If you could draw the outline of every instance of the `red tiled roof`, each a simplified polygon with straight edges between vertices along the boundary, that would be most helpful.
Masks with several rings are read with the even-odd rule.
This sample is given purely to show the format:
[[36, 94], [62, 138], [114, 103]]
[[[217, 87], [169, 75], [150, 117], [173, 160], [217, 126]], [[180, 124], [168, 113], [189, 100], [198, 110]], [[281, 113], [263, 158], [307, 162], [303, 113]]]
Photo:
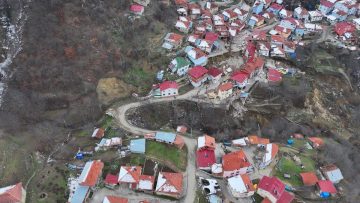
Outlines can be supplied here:
[[326, 7], [331, 8], [334, 4], [332, 2], [325, 0], [320, 0], [320, 4]]
[[250, 177], [246, 174], [242, 174], [241, 177], [244, 183], [248, 188], [247, 187], [248, 191], [255, 191], [255, 188], [251, 180], [250, 181]]
[[105, 180], [104, 179], [105, 184], [116, 185], [118, 182], [118, 177], [117, 175], [107, 174]]
[[268, 198], [264, 198], [261, 203], [272, 203]]
[[213, 77], [217, 77], [217, 76], [222, 74], [223, 73], [220, 69], [213, 67], [212, 67], [208, 69], [208, 74]]
[[218, 34], [217, 34], [213, 32], [207, 32], [205, 36], [205, 40], [208, 40], [213, 42], [219, 39], [217, 38], [219, 37]]
[[197, 158], [197, 166], [200, 167], [209, 167], [215, 163], [216, 163], [215, 153], [214, 150], [204, 149], [199, 149], [201, 150], [197, 150], [196, 154]]
[[278, 70], [271, 68], [268, 69], [267, 79], [272, 82], [278, 82], [282, 80], [282, 75]]
[[229, 90], [233, 88], [233, 84], [229, 82], [225, 83], [219, 86], [219, 90], [221, 91], [225, 91]]
[[233, 80], [239, 83], [243, 83], [247, 78], [248, 80], [249, 74], [241, 71], [231, 77], [231, 80]]
[[223, 170], [226, 171], [232, 171], [240, 169], [245, 167], [249, 167], [251, 164], [249, 163], [243, 150], [239, 150], [239, 151], [232, 152], [223, 156]]
[[271, 9], [278, 10], [280, 11], [283, 7], [280, 5], [276, 3], [272, 3], [270, 6]]
[[104, 163], [99, 160], [94, 160], [85, 179], [80, 185], [85, 186], [91, 186], [89, 187], [95, 186], [102, 172], [103, 166], [104, 168]]
[[18, 183], [11, 188], [4, 192], [5, 193], [0, 194], [0, 201], [1, 203], [5, 203], [20, 202], [22, 199], [22, 182]]
[[189, 3], [188, 6], [189, 10], [196, 9], [201, 9], [201, 6], [199, 4], [195, 3]]
[[271, 155], [272, 159], [273, 157], [274, 159], [277, 154], [279, 150], [279, 148], [277, 144], [272, 143], [272, 148]]
[[169, 37], [169, 40], [177, 41], [181, 41], [183, 38], [183, 36], [179, 34], [173, 33], [171, 33]]
[[149, 181], [153, 183], [155, 182], [155, 177], [154, 176], [146, 175], [140, 175], [139, 181], [140, 180], [144, 180]]
[[179, 193], [181, 194], [183, 189], [182, 187], [183, 185], [183, 177], [182, 173], [173, 173], [165, 172], [161, 172], [166, 180], [167, 182], [168, 183], [176, 188]]
[[202, 77], [206, 74], [207, 74], [208, 70], [205, 67], [201, 66], [196, 66], [192, 68], [188, 71], [188, 75], [193, 78], [196, 79], [198, 79]]
[[187, 0], [175, 0], [175, 4], [178, 5], [182, 5], [187, 4]]
[[284, 191], [278, 200], [277, 203], [291, 203], [293, 201], [294, 197], [293, 195], [288, 192]]
[[317, 137], [311, 137], [307, 138], [313, 143], [313, 146], [317, 148], [318, 147], [320, 147], [324, 145], [324, 142], [321, 138]]
[[126, 198], [115, 196], [109, 196], [111, 195], [104, 197], [107, 198], [110, 203], [128, 203], [128, 199]]
[[277, 42], [284, 43], [285, 42], [285, 38], [279, 35], [272, 35], [271, 38], [272, 41]]
[[335, 187], [331, 181], [327, 180], [319, 180], [317, 183], [317, 184], [319, 187], [321, 192], [328, 192], [332, 194], [338, 193], [337, 192], [337, 191]]
[[338, 22], [340, 23], [336, 23], [334, 27], [335, 32], [340, 36], [344, 35], [345, 33], [349, 32], [351, 33], [355, 31], [355, 25], [349, 22]]
[[313, 172], [303, 172], [305, 173], [300, 173], [300, 175], [302, 179], [304, 185], [309, 186], [315, 185], [318, 181], [318, 179], [315, 173]]
[[174, 81], [166, 81], [162, 82], [159, 86], [160, 90], [161, 91], [172, 88], [174, 89], [178, 89], [178, 84]]
[[255, 135], [252, 135], [248, 136], [248, 137], [250, 144], [269, 144], [270, 142], [270, 140], [266, 138], [261, 138]]
[[279, 200], [281, 196], [285, 191], [285, 184], [278, 179], [279, 178], [273, 177], [263, 176], [259, 183], [258, 188], [264, 190], [268, 192], [278, 200]]
[[104, 137], [105, 130], [102, 128], [98, 128], [97, 132], [96, 133], [95, 137], [99, 139], [103, 137]]
[[128, 173], [129, 174], [132, 176], [136, 183], [138, 183], [140, 179], [142, 168], [141, 166], [121, 166], [121, 168], [124, 168]]
[[135, 12], [142, 12], [144, 9], [145, 8], [141, 5], [137, 4], [132, 4], [130, 7], [130, 11]]

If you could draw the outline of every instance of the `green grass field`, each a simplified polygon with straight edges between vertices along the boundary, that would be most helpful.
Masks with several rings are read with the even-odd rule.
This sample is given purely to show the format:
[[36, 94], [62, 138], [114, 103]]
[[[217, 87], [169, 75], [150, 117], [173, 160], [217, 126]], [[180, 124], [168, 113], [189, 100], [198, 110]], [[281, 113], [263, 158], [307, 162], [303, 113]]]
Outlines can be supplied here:
[[165, 165], [171, 164], [172, 165], [183, 171], [186, 169], [187, 161], [187, 152], [185, 147], [181, 150], [177, 148], [174, 146], [166, 144], [153, 141], [147, 141], [146, 144], [146, 155], [163, 161]]
[[[300, 156], [301, 161], [305, 168], [303, 169], [299, 166], [291, 159], [288, 157], [282, 157], [278, 165], [279, 169], [276, 170], [274, 175], [276, 176], [285, 182], [293, 186], [301, 186], [303, 185], [301, 180], [299, 176], [300, 173], [304, 172], [315, 171], [315, 163], [311, 158], [311, 157]], [[284, 178], [284, 173], [292, 175], [290, 179]]]

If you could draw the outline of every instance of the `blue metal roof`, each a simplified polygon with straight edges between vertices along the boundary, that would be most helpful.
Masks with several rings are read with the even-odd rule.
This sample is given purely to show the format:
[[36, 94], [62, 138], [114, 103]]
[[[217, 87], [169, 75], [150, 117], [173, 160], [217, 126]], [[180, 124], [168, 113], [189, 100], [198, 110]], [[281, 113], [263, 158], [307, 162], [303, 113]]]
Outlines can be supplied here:
[[89, 190], [89, 187], [88, 186], [84, 186], [78, 185], [75, 192], [72, 197], [70, 203], [77, 203], [84, 202]]
[[155, 139], [158, 140], [165, 142], [172, 143], [175, 141], [176, 135], [177, 134], [166, 132], [156, 132]]
[[136, 140], [131, 140], [130, 143], [130, 151], [133, 153], [145, 153], [145, 148], [146, 144], [145, 139], [134, 139]]
[[216, 195], [213, 194], [208, 197], [209, 198], [209, 202], [212, 203], [221, 203], [222, 202], [221, 198]]

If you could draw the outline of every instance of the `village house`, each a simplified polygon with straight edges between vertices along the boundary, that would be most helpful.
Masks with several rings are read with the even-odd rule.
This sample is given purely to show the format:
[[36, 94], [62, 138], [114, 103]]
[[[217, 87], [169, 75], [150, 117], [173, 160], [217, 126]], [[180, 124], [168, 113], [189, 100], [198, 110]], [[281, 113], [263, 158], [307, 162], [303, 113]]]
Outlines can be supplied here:
[[279, 13], [279, 17], [282, 19], [289, 18], [293, 16], [293, 12], [285, 9], [284, 7], [283, 9], [281, 9]]
[[232, 146], [235, 147], [242, 147], [247, 146], [248, 140], [248, 138], [246, 137], [242, 137], [244, 138], [240, 138], [238, 139], [232, 140]]
[[25, 203], [26, 201], [26, 191], [23, 187], [21, 182], [14, 185], [4, 187], [0, 188], [0, 202], [3, 203]]
[[127, 203], [129, 202], [127, 198], [126, 198], [115, 196], [107, 195], [109, 196], [105, 196], [102, 202], [103, 203]]
[[280, 26], [284, 27], [293, 31], [295, 31], [296, 28], [301, 25], [301, 22], [298, 20], [294, 18], [286, 18], [282, 20], [281, 19]]
[[165, 36], [164, 41], [162, 47], [169, 50], [175, 49], [180, 47], [183, 41], [183, 36], [179, 34], [173, 33], [169, 33]]
[[280, 84], [278, 83], [282, 81], [282, 74], [277, 70], [272, 68], [268, 68], [267, 77], [268, 83], [271, 84]]
[[249, 76], [249, 78], [253, 78], [257, 76], [263, 71], [263, 67], [265, 63], [265, 61], [260, 57], [256, 57], [255, 59], [250, 62], [245, 63], [242, 67], [242, 69], [241, 71], [248, 74]]
[[237, 15], [239, 20], [243, 22], [245, 21], [245, 18], [246, 20], [249, 14], [249, 12], [245, 10], [238, 8], [234, 8], [234, 10], [233, 10]]
[[272, 35], [271, 38], [271, 46], [277, 45], [281, 47], [282, 47], [282, 46], [286, 40], [283, 36], [279, 35]]
[[295, 18], [297, 18], [297, 19], [305, 21], [305, 22], [309, 20], [309, 12], [304, 8], [300, 6], [294, 9], [294, 13], [293, 13]]
[[178, 88], [179, 88], [177, 83], [175, 82], [177, 81], [165, 81], [159, 84], [159, 86], [158, 91], [159, 89], [159, 94], [155, 94], [155, 96], [165, 97], [169, 97], [178, 95]]
[[334, 10], [336, 9], [340, 10], [344, 12], [348, 15], [353, 15], [355, 14], [357, 9], [356, 8], [356, 1], [348, 0], [342, 0], [335, 2], [334, 6]]
[[319, 148], [323, 147], [324, 143], [323, 139], [322, 139], [318, 137], [308, 137], [308, 139], [310, 143], [310, 145], [314, 148]]
[[319, 190], [319, 196], [323, 198], [328, 198], [332, 195], [334, 195], [338, 192], [337, 191], [334, 185], [331, 181], [327, 180], [319, 180], [316, 185], [318, 190]]
[[249, 144], [253, 145], [257, 145], [259, 147], [265, 147], [265, 145], [270, 143], [270, 140], [267, 138], [263, 138], [259, 137], [256, 135], [252, 135], [248, 136], [248, 138]]
[[170, 69], [172, 73], [176, 73], [178, 76], [182, 76], [186, 74], [191, 64], [186, 58], [182, 57], [177, 57], [171, 61], [169, 65], [169, 69]]
[[309, 11], [309, 21], [312, 22], [317, 22], [322, 20], [323, 18], [323, 16], [321, 12], [317, 10], [313, 10], [315, 11]]
[[192, 19], [196, 19], [200, 14], [201, 16], [201, 6], [199, 4], [195, 3], [189, 3], [188, 5], [188, 9], [191, 17]]
[[344, 179], [340, 169], [336, 166], [334, 164], [330, 164], [330, 165], [320, 167], [320, 170], [326, 179], [330, 181], [335, 184], [339, 183], [342, 179]]
[[208, 60], [208, 56], [202, 51], [200, 49], [189, 46], [185, 48], [185, 53], [186, 53], [189, 60], [196, 66], [205, 66], [207, 64]]
[[208, 77], [207, 73], [208, 71], [205, 67], [201, 66], [196, 66], [192, 68], [188, 71], [188, 73], [189, 79], [191, 83], [194, 87], [198, 87], [202, 85], [206, 80], [207, 82]]
[[146, 140], [144, 139], [134, 139], [130, 141], [130, 149], [131, 153], [134, 153], [145, 154], [145, 152]]
[[203, 170], [209, 171], [211, 170], [211, 166], [216, 163], [215, 151], [212, 149], [198, 149], [196, 152], [196, 160], [198, 169]]
[[211, 14], [214, 14], [218, 12], [218, 6], [213, 2], [207, 1], [205, 4], [205, 9], [210, 11]]
[[101, 140], [97, 145], [95, 148], [95, 151], [103, 150], [107, 150], [113, 148], [117, 148], [117, 147], [122, 145], [122, 138], [118, 137], [113, 137], [111, 138], [105, 138], [101, 139]]
[[278, 153], [279, 149], [278, 145], [276, 144], [270, 143], [265, 145], [265, 153], [263, 157], [262, 161], [259, 166], [260, 169], [264, 169], [265, 168], [274, 160]]
[[205, 52], [209, 54], [210, 53], [214, 51], [218, 46], [218, 43], [216, 47], [216, 42], [211, 40], [203, 39], [197, 39], [195, 43], [196, 47]]
[[270, 31], [269, 34], [274, 35], [279, 35], [286, 39], [288, 39], [290, 36], [292, 32], [293, 31], [289, 29], [279, 25], [277, 25], [273, 28], [274, 29]]
[[[203, 20], [211, 20], [213, 16], [213, 14], [208, 10], [202, 10], [202, 13], [200, 19]], [[201, 21], [199, 22], [203, 22], [205, 21]], [[212, 20], [211, 23], [212, 25]]]
[[316, 185], [317, 181], [318, 183], [318, 178], [314, 172], [304, 172], [299, 174], [301, 178], [304, 185], [307, 186], [311, 186]]
[[240, 150], [238, 151], [232, 152], [224, 155], [222, 159], [222, 161], [223, 177], [227, 178], [251, 172], [253, 169], [244, 152], [245, 151]]
[[105, 178], [104, 183], [105, 187], [109, 188], [110, 189], [114, 189], [118, 184], [118, 177], [117, 175], [107, 174]]
[[155, 192], [158, 195], [162, 195], [171, 197], [179, 199], [181, 197], [183, 189], [183, 174], [179, 173], [160, 172], [158, 176]]
[[220, 80], [223, 73], [223, 71], [218, 68], [214, 67], [210, 67], [208, 70], [208, 80], [213, 81], [213, 83], [217, 83]]
[[282, 45], [272, 45], [272, 48], [270, 52], [270, 56], [273, 57], [286, 58], [286, 54], [284, 50]]
[[231, 82], [227, 82], [223, 84], [221, 84], [218, 88], [218, 96], [220, 100], [223, 100], [231, 96], [233, 92], [233, 84]]
[[216, 143], [215, 142], [215, 138], [208, 135], [206, 135], [198, 137], [197, 142], [198, 146], [197, 148], [198, 150], [202, 149], [206, 149], [215, 150]]
[[149, 5], [151, 0], [133, 0], [133, 2], [139, 4], [143, 6], [148, 6]]
[[305, 23], [304, 25], [305, 29], [304, 34], [319, 33], [321, 33], [323, 30], [322, 26], [317, 24], [309, 23]]
[[336, 20], [334, 21], [340, 22], [345, 21], [347, 17], [347, 12], [337, 9], [335, 9], [331, 12], [331, 16], [334, 16]]
[[254, 14], [259, 14], [263, 11], [264, 7], [264, 3], [262, 1], [258, 0], [256, 0], [252, 8], [253, 15]]
[[326, 0], [320, 0], [320, 4], [318, 10], [324, 15], [326, 15], [331, 12], [334, 6], [334, 3], [330, 1]]
[[222, 15], [213, 15], [213, 22], [215, 26], [221, 26], [225, 25], [225, 23], [224, 16]]
[[227, 180], [228, 184], [228, 188], [230, 192], [231, 195], [236, 198], [243, 198], [252, 196], [255, 192], [255, 188], [251, 181], [249, 176], [246, 174], [241, 174], [243, 175], [238, 175], [230, 178]]
[[284, 51], [288, 54], [290, 54], [290, 55], [295, 53], [296, 47], [296, 46], [295, 42], [291, 41], [286, 41], [285, 43], [284, 41], [283, 47]]
[[147, 193], [152, 193], [153, 191], [154, 184], [155, 180], [155, 178], [154, 176], [146, 175], [140, 175], [139, 180], [139, 182], [136, 188], [136, 190], [141, 191]]
[[265, 22], [268, 24], [272, 24], [271, 23], [275, 22], [276, 18], [275, 14], [268, 11], [267, 11], [263, 13], [262, 12], [262, 16], [265, 18]]
[[265, 22], [265, 18], [263, 16], [254, 14], [254, 16], [253, 14], [248, 22], [248, 25], [252, 28], [260, 26], [264, 24]]
[[188, 35], [187, 41], [192, 45], [195, 45], [196, 40], [201, 38], [199, 34], [192, 34]]
[[277, 177], [273, 177], [263, 176], [258, 185], [258, 188], [257, 193], [262, 197], [268, 202], [275, 203], [291, 203], [294, 198], [294, 196], [285, 190], [285, 184], [278, 179]]
[[224, 16], [224, 20], [225, 22], [229, 22], [230, 23], [234, 21], [238, 18], [237, 13], [236, 14], [233, 10], [229, 9], [227, 9], [223, 11], [222, 14]]
[[128, 184], [130, 189], [136, 189], [140, 179], [142, 168], [141, 166], [122, 166], [121, 165], [119, 174], [118, 179], [119, 184]]
[[258, 42], [257, 45], [257, 49], [260, 56], [264, 56], [268, 57], [270, 53], [270, 43], [268, 42]]
[[257, 42], [262, 41], [264, 42], [268, 40], [267, 37], [267, 31], [265, 30], [253, 30], [253, 32], [251, 36], [252, 41], [256, 41]]
[[101, 178], [102, 172], [103, 166], [104, 168], [104, 163], [99, 160], [96, 160], [92, 161], [88, 161], [85, 165], [78, 180], [78, 183], [75, 190], [74, 194], [72, 194], [70, 199], [70, 203], [74, 203], [85, 202], [90, 192], [90, 189], [93, 189], [99, 182]]
[[230, 34], [228, 28], [225, 26], [215, 26], [215, 30], [219, 36], [219, 38], [225, 40], [229, 38]]
[[144, 11], [144, 6], [137, 4], [132, 4], [130, 7], [130, 12], [136, 15], [143, 15]]
[[282, 8], [283, 10], [283, 6], [280, 5], [276, 3], [272, 3], [267, 10], [267, 11], [272, 13], [276, 15], [277, 17], [278, 15], [281, 10]]
[[355, 18], [357, 19], [353, 19], [353, 22], [357, 30], [360, 30], [360, 18]]
[[230, 79], [235, 82], [235, 85], [234, 86], [241, 89], [244, 89], [248, 83], [249, 76], [250, 75], [242, 71], [240, 71], [235, 73], [231, 76], [231, 78]]
[[178, 14], [180, 15], [178, 16], [188, 16], [188, 9], [187, 0], [175, 0], [176, 9]]
[[168, 132], [161, 132], [159, 131], [155, 133], [155, 138], [154, 138], [157, 142], [161, 142], [169, 144], [174, 144], [176, 138], [176, 134]]
[[335, 24], [334, 29], [335, 33], [340, 37], [344, 37], [344, 39], [349, 38], [353, 35], [352, 34], [355, 30], [355, 25], [349, 22], [340, 22]]
[[180, 32], [187, 33], [188, 33], [192, 27], [192, 21], [189, 19], [185, 17], [182, 16], [181, 15], [175, 24], [176, 30], [177, 28]]
[[105, 134], [105, 130], [102, 128], [96, 128], [93, 132], [91, 137], [96, 139], [100, 139], [104, 137]]

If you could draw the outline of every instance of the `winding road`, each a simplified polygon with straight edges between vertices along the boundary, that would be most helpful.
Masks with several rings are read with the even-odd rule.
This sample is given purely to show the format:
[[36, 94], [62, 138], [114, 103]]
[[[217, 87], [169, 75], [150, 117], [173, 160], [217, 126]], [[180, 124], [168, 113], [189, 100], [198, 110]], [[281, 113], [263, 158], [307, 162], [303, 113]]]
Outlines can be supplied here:
[[[125, 130], [131, 133], [139, 135], [143, 135], [148, 133], [152, 133], [155, 131], [140, 128], [130, 124], [126, 118], [126, 112], [130, 109], [136, 108], [145, 105], [156, 103], [165, 102], [169, 102], [175, 100], [189, 100], [194, 101], [193, 95], [194, 96], [198, 95], [201, 89], [194, 89], [184, 94], [176, 97], [158, 98], [160, 99], [152, 98], [146, 101], [142, 101], [126, 104], [121, 106], [116, 109], [115, 117], [119, 126]], [[183, 137], [188, 151], [188, 158], [186, 171], [184, 177], [186, 179], [186, 183], [183, 188], [185, 188], [183, 193], [185, 196], [181, 202], [190, 203], [194, 202], [196, 195], [196, 180], [195, 173], [196, 175], [195, 154], [196, 140], [188, 137]]]

